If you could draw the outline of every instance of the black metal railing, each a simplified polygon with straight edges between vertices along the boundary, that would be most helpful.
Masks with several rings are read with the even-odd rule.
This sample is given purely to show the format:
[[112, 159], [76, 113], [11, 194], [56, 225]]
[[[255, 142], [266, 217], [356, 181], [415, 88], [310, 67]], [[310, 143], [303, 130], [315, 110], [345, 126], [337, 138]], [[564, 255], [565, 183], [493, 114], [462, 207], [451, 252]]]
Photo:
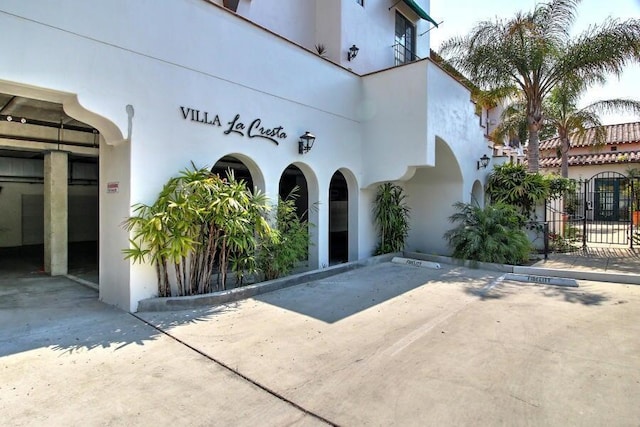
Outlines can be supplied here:
[[400, 43], [396, 43], [392, 46], [394, 50], [394, 60], [396, 66], [415, 61], [421, 59], [415, 52], [404, 45]]

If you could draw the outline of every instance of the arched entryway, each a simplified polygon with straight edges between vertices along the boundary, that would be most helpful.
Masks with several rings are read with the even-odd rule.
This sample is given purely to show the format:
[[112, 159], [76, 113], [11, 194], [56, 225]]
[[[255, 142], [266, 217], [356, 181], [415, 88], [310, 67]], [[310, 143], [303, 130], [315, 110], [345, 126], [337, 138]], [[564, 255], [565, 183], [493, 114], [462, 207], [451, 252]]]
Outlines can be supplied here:
[[473, 185], [471, 195], [471, 203], [477, 203], [479, 207], [484, 207], [484, 191], [483, 186], [480, 181], [476, 180]]
[[329, 234], [328, 239], [329, 245], [329, 260], [330, 264], [337, 264], [349, 261], [349, 194], [347, 181], [341, 171], [336, 171], [331, 178], [329, 189]]
[[301, 169], [294, 165], [289, 165], [284, 171], [281, 176], [279, 184], [279, 197], [284, 200], [293, 195], [294, 188], [295, 190], [295, 196], [296, 210], [298, 217], [306, 221], [309, 221], [309, 198], [307, 181]]
[[454, 204], [464, 199], [464, 183], [461, 168], [454, 153], [446, 142], [437, 136], [435, 142], [435, 166], [418, 168], [412, 178], [404, 184], [407, 194], [407, 200], [411, 208], [410, 217], [410, 229], [406, 246], [408, 250], [429, 253], [447, 254], [450, 249], [443, 235], [451, 226], [449, 218], [455, 211]]
[[248, 167], [239, 159], [233, 156], [229, 155], [223, 157], [215, 163], [211, 170], [213, 173], [218, 175], [223, 178], [227, 177], [229, 173], [232, 173], [237, 181], [243, 180], [249, 189], [254, 189], [254, 181], [251, 173]]
[[[295, 202], [296, 210], [296, 214], [300, 219], [308, 224], [311, 219], [310, 217], [309, 194], [307, 180], [303, 172], [297, 165], [290, 164], [283, 172], [280, 178], [278, 190], [279, 199], [286, 200], [292, 198]], [[305, 257], [305, 261], [299, 267], [307, 270], [310, 266], [310, 248], [307, 248], [307, 252]]]

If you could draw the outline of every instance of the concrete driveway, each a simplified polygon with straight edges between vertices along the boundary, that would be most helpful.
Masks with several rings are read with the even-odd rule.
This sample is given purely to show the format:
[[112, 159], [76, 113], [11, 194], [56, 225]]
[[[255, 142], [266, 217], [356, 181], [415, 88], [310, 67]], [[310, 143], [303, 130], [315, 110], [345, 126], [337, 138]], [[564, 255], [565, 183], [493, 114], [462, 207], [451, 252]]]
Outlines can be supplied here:
[[60, 286], [74, 289], [54, 302], [61, 310], [32, 304], [21, 310], [2, 287], [0, 349], [0, 411], [10, 424], [159, 425], [384, 425], [637, 425], [640, 415], [640, 286], [579, 281], [580, 288], [541, 286], [499, 280], [499, 273], [443, 265], [443, 270], [434, 270], [383, 263], [225, 306], [180, 312], [127, 314], [98, 303], [91, 291], [69, 282]]

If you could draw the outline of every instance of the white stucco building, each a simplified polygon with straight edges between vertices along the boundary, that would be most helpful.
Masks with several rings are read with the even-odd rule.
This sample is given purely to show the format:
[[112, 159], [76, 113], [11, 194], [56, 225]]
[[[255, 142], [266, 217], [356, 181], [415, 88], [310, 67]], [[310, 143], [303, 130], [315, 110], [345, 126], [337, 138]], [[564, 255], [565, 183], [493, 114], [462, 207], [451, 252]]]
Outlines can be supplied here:
[[[469, 91], [429, 59], [429, 0], [238, 0], [177, 0], [159, 3], [151, 0], [59, 0], [4, 0], [0, 6], [0, 29], [6, 41], [0, 60], [0, 187], [0, 247], [44, 244], [46, 270], [52, 274], [67, 273], [66, 249], [70, 241], [98, 240], [100, 300], [135, 312], [138, 301], [156, 294], [155, 272], [150, 266], [130, 264], [122, 255], [130, 237], [121, 225], [136, 202], [152, 203], [166, 180], [191, 164], [209, 167], [221, 162], [247, 168], [253, 184], [275, 200], [284, 177], [307, 186], [307, 203], [319, 206], [310, 216], [314, 226], [309, 263], [311, 268], [369, 257], [378, 243], [370, 215], [377, 184], [391, 180], [405, 186], [413, 218], [406, 249], [432, 253], [450, 253], [441, 235], [450, 227], [448, 218], [456, 201], [483, 200], [483, 184], [490, 168], [478, 169], [478, 158], [490, 154], [481, 117], [475, 114]], [[300, 155], [297, 141], [307, 130], [317, 137], [311, 151]], [[349, 54], [351, 46], [359, 48], [355, 57]]]

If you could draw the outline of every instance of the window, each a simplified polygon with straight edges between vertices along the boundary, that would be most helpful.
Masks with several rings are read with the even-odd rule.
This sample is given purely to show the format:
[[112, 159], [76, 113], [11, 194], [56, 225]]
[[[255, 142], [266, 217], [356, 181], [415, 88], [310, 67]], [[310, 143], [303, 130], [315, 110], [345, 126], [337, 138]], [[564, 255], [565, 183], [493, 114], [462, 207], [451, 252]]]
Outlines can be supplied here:
[[416, 59], [415, 52], [415, 27], [408, 19], [398, 12], [396, 12], [395, 35], [394, 54], [395, 52], [395, 65], [398, 65], [410, 62]]
[[364, 7], [364, 0], [356, 0], [359, 5]]
[[237, 11], [239, 0], [224, 0], [223, 3], [224, 7], [233, 11], [233, 12], [237, 12]]

